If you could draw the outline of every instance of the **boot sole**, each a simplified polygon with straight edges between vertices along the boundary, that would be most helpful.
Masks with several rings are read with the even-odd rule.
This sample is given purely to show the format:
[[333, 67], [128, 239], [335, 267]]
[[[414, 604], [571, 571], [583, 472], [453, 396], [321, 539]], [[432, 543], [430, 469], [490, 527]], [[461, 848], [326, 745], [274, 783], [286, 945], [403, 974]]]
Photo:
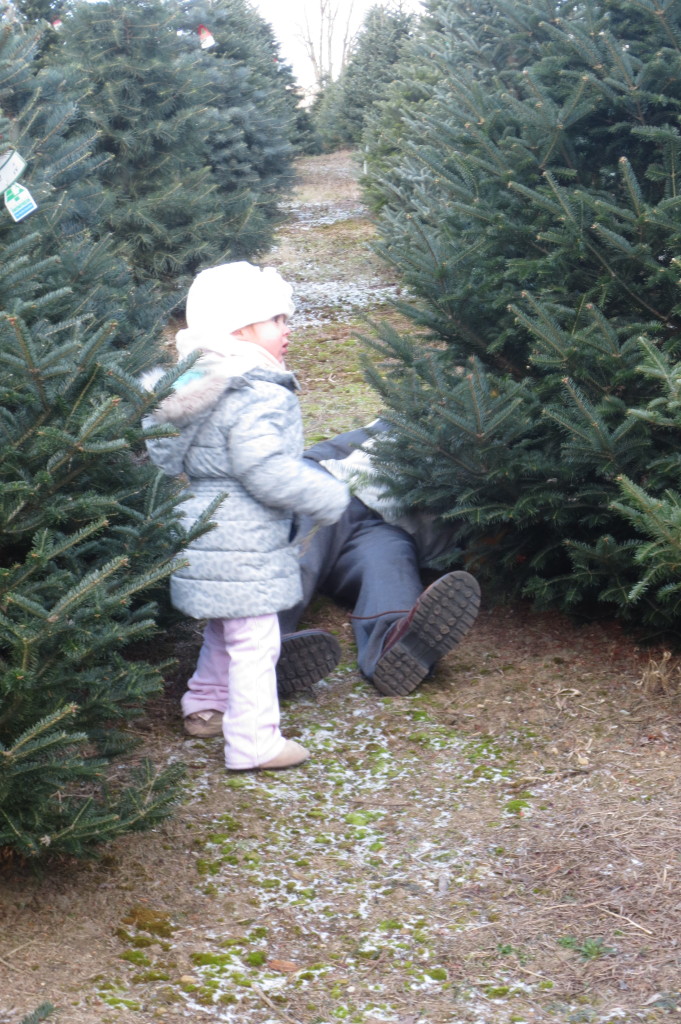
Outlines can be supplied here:
[[259, 765], [246, 768], [236, 768], [226, 767], [225, 770], [231, 774], [239, 774], [269, 771], [283, 771], [303, 765], [309, 760], [309, 756], [300, 760], [286, 765], [269, 766]]
[[462, 570], [444, 576], [429, 587], [420, 598], [409, 628], [399, 641], [380, 658], [371, 681], [381, 694], [388, 696], [404, 696], [414, 691], [426, 677], [439, 659], [455, 647], [471, 628], [476, 620], [480, 604], [480, 588], [474, 577]]
[[306, 762], [311, 756], [308, 750], [295, 742], [287, 740], [279, 755], [267, 762], [252, 767], [240, 769], [227, 767], [227, 770], [231, 772], [238, 771], [278, 771], [296, 767]]
[[282, 637], [281, 654], [276, 668], [278, 696], [282, 699], [288, 699], [300, 693], [309, 691], [322, 679], [335, 669], [341, 658], [341, 649], [337, 640], [330, 634], [320, 630], [308, 630]]

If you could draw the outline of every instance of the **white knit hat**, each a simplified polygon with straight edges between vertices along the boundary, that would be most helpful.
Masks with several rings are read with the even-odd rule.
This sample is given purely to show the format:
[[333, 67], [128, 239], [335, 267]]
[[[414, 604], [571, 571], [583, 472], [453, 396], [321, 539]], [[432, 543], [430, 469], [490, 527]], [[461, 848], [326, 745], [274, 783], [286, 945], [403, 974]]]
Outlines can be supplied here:
[[189, 289], [186, 305], [186, 316], [188, 328], [194, 336], [224, 336], [249, 325], [265, 321], [282, 314], [291, 316], [294, 310], [292, 299], [293, 289], [274, 268], [268, 267], [262, 269], [247, 262], [233, 262], [206, 269], [198, 274]]

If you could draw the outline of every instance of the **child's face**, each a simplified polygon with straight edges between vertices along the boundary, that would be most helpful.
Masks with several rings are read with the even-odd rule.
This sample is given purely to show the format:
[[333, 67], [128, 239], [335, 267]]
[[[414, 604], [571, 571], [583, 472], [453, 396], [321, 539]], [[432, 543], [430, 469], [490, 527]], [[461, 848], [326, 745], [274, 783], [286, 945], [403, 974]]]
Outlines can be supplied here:
[[258, 345], [275, 357], [278, 361], [283, 363], [288, 346], [288, 338], [290, 331], [287, 321], [287, 316], [282, 314], [269, 320], [255, 323], [236, 331], [236, 335], [251, 343]]

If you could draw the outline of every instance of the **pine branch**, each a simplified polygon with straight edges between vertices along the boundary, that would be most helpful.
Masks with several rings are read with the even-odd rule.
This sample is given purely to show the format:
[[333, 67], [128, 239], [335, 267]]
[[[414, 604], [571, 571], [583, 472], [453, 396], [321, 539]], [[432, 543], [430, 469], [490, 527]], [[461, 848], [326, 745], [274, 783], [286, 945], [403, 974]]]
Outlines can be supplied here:
[[44, 1002], [33, 1011], [27, 1015], [22, 1019], [21, 1024], [39, 1024], [40, 1021], [46, 1020], [56, 1009], [50, 1002]]

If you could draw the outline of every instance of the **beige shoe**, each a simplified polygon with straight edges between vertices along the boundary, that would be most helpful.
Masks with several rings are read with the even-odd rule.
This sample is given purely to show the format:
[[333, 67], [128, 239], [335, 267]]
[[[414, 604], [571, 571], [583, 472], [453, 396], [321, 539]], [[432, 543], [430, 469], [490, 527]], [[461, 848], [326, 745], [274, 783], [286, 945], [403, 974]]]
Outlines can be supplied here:
[[301, 745], [294, 741], [290, 740], [286, 740], [282, 751], [275, 757], [257, 767], [262, 770], [278, 770], [296, 766], [307, 760], [310, 756], [309, 751]]
[[222, 730], [223, 716], [222, 712], [215, 710], [208, 710], [191, 713], [184, 718], [184, 729], [187, 734], [194, 737], [208, 738], [222, 735]]

